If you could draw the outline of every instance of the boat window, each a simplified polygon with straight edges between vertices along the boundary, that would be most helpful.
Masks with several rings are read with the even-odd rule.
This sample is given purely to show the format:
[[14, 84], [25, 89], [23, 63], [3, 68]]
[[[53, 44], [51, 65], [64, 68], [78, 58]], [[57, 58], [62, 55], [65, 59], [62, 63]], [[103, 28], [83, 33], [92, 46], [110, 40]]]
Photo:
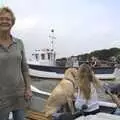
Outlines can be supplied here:
[[54, 58], [56, 58], [56, 54], [54, 52]]
[[48, 60], [50, 60], [50, 53], [48, 53]]
[[41, 54], [41, 60], [44, 60], [45, 58], [45, 54]]
[[38, 58], [39, 54], [35, 54], [35, 57], [37, 61], [39, 58], [39, 56]]

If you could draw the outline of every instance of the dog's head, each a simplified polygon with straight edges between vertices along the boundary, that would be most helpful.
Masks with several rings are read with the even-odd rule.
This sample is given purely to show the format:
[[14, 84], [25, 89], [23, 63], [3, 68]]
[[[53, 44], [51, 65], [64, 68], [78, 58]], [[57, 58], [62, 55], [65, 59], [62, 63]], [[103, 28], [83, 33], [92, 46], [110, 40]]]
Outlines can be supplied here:
[[71, 79], [74, 79], [74, 81], [77, 77], [77, 69], [75, 68], [68, 68], [65, 72], [64, 77]]

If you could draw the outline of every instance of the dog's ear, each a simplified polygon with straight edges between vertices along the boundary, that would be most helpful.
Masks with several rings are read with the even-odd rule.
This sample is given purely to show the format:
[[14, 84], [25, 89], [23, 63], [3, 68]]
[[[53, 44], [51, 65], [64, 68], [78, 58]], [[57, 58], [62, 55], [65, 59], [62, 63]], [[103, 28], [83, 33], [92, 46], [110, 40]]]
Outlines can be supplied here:
[[72, 73], [73, 78], [76, 78], [76, 69], [75, 68], [71, 70], [71, 75]]

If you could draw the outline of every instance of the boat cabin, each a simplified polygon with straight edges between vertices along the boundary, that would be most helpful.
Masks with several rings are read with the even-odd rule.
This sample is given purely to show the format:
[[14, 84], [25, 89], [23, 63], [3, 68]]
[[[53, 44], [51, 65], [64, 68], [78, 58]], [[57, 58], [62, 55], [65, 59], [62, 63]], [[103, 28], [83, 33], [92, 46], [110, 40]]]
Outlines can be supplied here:
[[41, 49], [43, 50], [36, 49], [32, 54], [31, 58], [28, 60], [28, 63], [31, 64], [39, 65], [50, 66], [55, 66], [56, 64], [56, 58], [55, 60], [56, 56], [55, 50], [54, 52], [52, 49]]

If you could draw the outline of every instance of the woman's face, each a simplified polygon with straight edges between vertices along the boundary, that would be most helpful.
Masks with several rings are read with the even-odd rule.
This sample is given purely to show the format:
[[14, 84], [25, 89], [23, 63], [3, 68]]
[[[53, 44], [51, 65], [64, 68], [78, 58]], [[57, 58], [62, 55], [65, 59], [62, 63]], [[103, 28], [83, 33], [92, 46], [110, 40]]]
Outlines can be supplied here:
[[13, 20], [11, 14], [7, 12], [4, 12], [0, 14], [0, 31], [4, 31], [5, 33], [5, 31], [10, 32], [11, 29], [13, 25]]

